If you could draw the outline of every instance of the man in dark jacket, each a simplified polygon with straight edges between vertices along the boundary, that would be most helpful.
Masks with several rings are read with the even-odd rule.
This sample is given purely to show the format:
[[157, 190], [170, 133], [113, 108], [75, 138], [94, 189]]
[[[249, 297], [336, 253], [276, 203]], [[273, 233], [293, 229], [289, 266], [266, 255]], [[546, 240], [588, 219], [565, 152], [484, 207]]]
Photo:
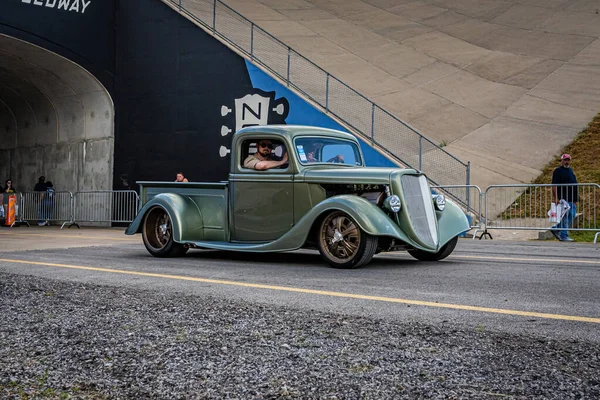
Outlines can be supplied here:
[[34, 190], [34, 191], [41, 192], [45, 192], [46, 190], [45, 176], [40, 176], [38, 179], [38, 183], [35, 185]]
[[557, 225], [552, 227], [559, 229], [551, 231], [558, 240], [563, 241], [574, 241], [568, 235], [568, 229], [575, 217], [576, 213], [576, 204], [578, 201], [578, 189], [576, 177], [571, 166], [572, 157], [568, 154], [561, 155], [561, 165], [554, 170], [552, 180], [552, 184], [561, 185], [552, 187], [553, 196], [553, 200], [557, 205], [561, 200], [565, 200], [570, 207], [561, 220]]
[[36, 192], [43, 192], [45, 193], [40, 193], [39, 198], [35, 198], [35, 203], [38, 210], [38, 226], [42, 226], [46, 225], [46, 217], [45, 208], [43, 202], [44, 197], [46, 190], [47, 192], [47, 187], [45, 181], [45, 176], [40, 176], [38, 179], [38, 183], [35, 185], [34, 190]]

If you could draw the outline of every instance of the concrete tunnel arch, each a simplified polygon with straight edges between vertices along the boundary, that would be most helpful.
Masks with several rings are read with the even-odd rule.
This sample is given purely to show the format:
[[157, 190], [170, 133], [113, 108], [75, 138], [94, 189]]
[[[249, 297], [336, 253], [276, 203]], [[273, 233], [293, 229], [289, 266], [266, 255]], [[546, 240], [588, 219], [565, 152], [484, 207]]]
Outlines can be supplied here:
[[96, 77], [81, 66], [57, 54], [25, 41], [0, 33], [0, 185], [4, 185], [6, 179], [11, 178], [19, 191], [32, 191], [38, 177], [44, 175], [53, 182], [56, 190], [84, 191], [89, 190], [112, 190], [114, 151], [114, 103], [109, 93]]

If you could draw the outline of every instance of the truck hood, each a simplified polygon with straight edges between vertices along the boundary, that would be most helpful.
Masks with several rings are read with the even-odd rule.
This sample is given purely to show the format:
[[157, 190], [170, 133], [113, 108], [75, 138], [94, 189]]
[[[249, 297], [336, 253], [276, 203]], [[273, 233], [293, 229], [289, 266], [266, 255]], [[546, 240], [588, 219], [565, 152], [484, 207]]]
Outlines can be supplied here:
[[363, 168], [349, 168], [345, 167], [341, 168], [306, 169], [301, 176], [297, 177], [296, 181], [303, 181], [309, 183], [330, 183], [353, 184], [389, 184], [391, 179], [391, 175], [415, 174], [418, 172], [413, 169], [389, 168], [361, 167]]

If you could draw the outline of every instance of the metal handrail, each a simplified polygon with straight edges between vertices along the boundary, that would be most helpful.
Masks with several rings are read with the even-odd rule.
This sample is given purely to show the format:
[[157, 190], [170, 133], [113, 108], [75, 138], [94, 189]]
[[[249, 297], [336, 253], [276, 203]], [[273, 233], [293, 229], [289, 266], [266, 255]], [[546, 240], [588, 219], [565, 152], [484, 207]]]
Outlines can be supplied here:
[[[162, 0], [166, 3], [170, 3], [178, 11], [198, 24], [216, 37], [227, 43], [244, 55], [252, 62], [259, 65], [322, 108], [326, 113], [334, 116], [396, 162], [425, 172], [432, 183], [438, 185], [470, 184], [470, 163], [464, 163], [422, 135], [414, 128], [379, 106], [342, 81], [326, 71], [266, 31], [220, 0], [195, 0], [194, 4], [204, 4], [208, 10], [204, 13], [188, 10], [182, 0]], [[371, 119], [367, 125], [370, 129], [361, 128], [351, 121], [355, 114], [350, 111], [345, 115], [339, 110], [332, 110], [332, 81], [345, 87], [354, 98], [368, 103], [368, 108], [363, 111], [371, 115]], [[302, 63], [307, 63], [313, 70], [313, 76], [317, 73], [325, 77], [324, 101], [320, 100], [303, 88], [299, 82], [295, 82], [290, 75], [292, 66], [291, 55], [300, 57]], [[278, 46], [287, 51], [287, 63], [284, 73], [266, 59], [256, 54], [256, 38], [258, 34], [271, 40], [274, 48]], [[249, 27], [247, 46], [237, 41], [217, 25], [219, 15], [233, 17]], [[410, 133], [407, 141], [418, 141], [418, 149], [403, 145], [411, 143], [401, 143], [401, 149], [395, 151], [389, 146], [397, 144], [400, 139], [400, 130]], [[381, 134], [377, 135], [376, 123], [383, 124], [376, 117], [376, 112], [381, 113], [398, 126], [390, 128], [384, 127], [380, 128]], [[385, 138], [379, 138], [389, 130], [393, 130], [396, 136], [385, 143]], [[212, 15], [208, 13], [212, 7]], [[285, 58], [284, 53], [278, 54]], [[217, 12], [223, 10], [222, 14]]]

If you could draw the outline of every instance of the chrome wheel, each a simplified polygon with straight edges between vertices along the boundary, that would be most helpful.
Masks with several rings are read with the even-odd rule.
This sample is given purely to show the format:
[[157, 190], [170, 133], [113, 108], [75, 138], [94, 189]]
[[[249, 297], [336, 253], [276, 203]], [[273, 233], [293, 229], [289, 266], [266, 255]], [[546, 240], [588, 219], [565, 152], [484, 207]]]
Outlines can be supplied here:
[[171, 220], [167, 212], [161, 209], [159, 210], [161, 211], [155, 210], [148, 215], [145, 228], [148, 242], [154, 248], [158, 250], [166, 247], [171, 239], [172, 235], [172, 227]]
[[346, 214], [339, 212], [328, 214], [322, 223], [319, 236], [319, 246], [326, 254], [327, 258], [338, 263], [345, 263], [350, 261], [357, 255], [361, 242], [361, 232], [357, 225]]
[[142, 229], [144, 243], [147, 249], [153, 256], [160, 257], [176, 257], [184, 254], [188, 249], [181, 244], [173, 241], [173, 228], [172, 221], [166, 210], [161, 207], [157, 206], [148, 211], [145, 217], [143, 231]]

